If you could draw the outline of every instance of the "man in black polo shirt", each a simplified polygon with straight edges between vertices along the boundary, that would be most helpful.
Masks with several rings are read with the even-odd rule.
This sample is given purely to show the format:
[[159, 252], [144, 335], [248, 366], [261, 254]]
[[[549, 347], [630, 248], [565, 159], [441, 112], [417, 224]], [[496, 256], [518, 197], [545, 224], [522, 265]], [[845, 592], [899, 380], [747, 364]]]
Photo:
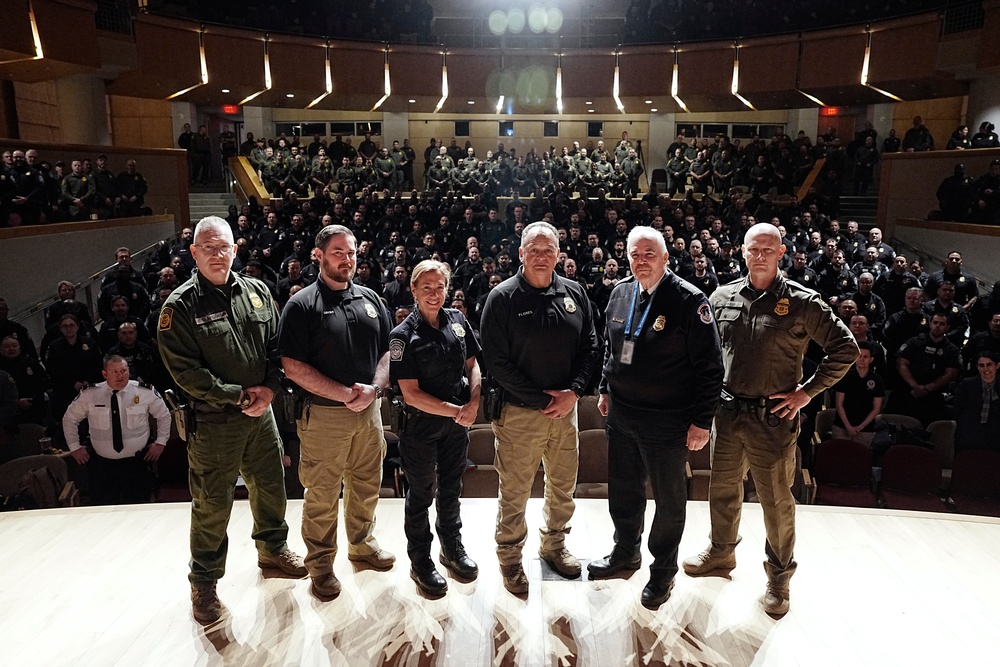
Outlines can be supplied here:
[[369, 289], [352, 282], [356, 264], [356, 241], [349, 228], [331, 224], [318, 232], [315, 246], [321, 254], [320, 279], [295, 294], [284, 308], [279, 324], [278, 349], [286, 375], [307, 393], [305, 407], [296, 427], [301, 443], [300, 478], [305, 488], [302, 533], [308, 552], [304, 562], [312, 579], [312, 591], [322, 600], [338, 596], [342, 587], [332, 571], [337, 548], [338, 505], [342, 479], [344, 483], [345, 517], [349, 560], [365, 562], [377, 570], [391, 569], [396, 557], [380, 548], [373, 534], [385, 447], [378, 402], [388, 384], [388, 336], [392, 326], [380, 298]]
[[482, 318], [482, 345], [488, 373], [506, 394], [500, 418], [493, 420], [500, 487], [499, 509], [496, 530], [497, 554], [505, 588], [514, 595], [527, 595], [529, 585], [521, 563], [521, 554], [527, 535], [525, 509], [540, 461], [545, 467], [545, 527], [541, 532], [540, 557], [561, 576], [572, 579], [580, 575], [580, 563], [565, 547], [565, 538], [575, 506], [573, 501], [578, 465], [577, 401], [589, 382], [598, 353], [590, 302], [582, 286], [558, 276], [554, 271], [559, 250], [557, 229], [545, 222], [535, 222], [524, 228], [519, 253], [523, 265], [517, 274], [489, 292]]
[[606, 578], [620, 571], [637, 569], [641, 563], [640, 546], [646, 502], [645, 491], [647, 478], [651, 481], [656, 507], [649, 537], [649, 547], [654, 559], [641, 598], [643, 606], [656, 609], [669, 597], [677, 570], [678, 548], [684, 528], [686, 493], [685, 466], [688, 450], [698, 450], [706, 446], [722, 387], [723, 370], [719, 336], [708, 300], [697, 288], [666, 271], [668, 253], [662, 236], [651, 228], [639, 226], [630, 231], [627, 247], [635, 280], [624, 281], [615, 288], [608, 303], [603, 372], [598, 408], [608, 418], [609, 458], [609, 508], [615, 528], [615, 547], [609, 556], [589, 563], [590, 578]]
[[912, 416], [926, 425], [934, 421], [950, 418], [942, 393], [959, 377], [961, 367], [960, 350], [947, 339], [948, 319], [945, 314], [938, 313], [929, 318], [929, 330], [910, 339], [896, 352], [896, 362], [899, 376], [906, 385], [890, 394], [886, 412]]

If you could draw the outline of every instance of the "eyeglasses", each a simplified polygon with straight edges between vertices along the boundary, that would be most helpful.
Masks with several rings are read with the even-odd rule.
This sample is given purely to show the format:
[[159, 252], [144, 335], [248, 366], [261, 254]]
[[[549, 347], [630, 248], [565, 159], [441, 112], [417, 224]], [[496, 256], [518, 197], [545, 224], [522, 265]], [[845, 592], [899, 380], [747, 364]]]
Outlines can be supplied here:
[[219, 255], [230, 255], [233, 251], [232, 245], [224, 244], [213, 245], [197, 244], [194, 246], [210, 256]]

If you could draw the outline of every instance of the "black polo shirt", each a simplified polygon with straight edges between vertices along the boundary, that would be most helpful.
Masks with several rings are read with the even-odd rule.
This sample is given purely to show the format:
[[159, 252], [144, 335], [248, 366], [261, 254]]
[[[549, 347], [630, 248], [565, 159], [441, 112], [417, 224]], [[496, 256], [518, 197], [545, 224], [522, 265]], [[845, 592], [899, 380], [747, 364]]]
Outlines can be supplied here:
[[392, 326], [383, 303], [371, 289], [349, 282], [346, 290], [333, 291], [321, 278], [295, 294], [284, 307], [279, 323], [278, 346], [279, 355], [308, 364], [327, 377], [349, 387], [356, 383], [371, 383], [378, 363], [388, 350], [389, 336]]
[[631, 364], [621, 364], [621, 356], [633, 293], [642, 286], [633, 279], [621, 282], [613, 291], [607, 308], [603, 374], [600, 386], [601, 393], [610, 393], [613, 401], [676, 417], [688, 425], [693, 424], [706, 429], [711, 426], [722, 388], [724, 371], [719, 337], [711, 306], [701, 290], [671, 273], [666, 273], [653, 292], [648, 314], [637, 339], [635, 333], [644, 312], [637, 299], [629, 339], [635, 340]]
[[522, 270], [490, 291], [481, 320], [482, 345], [488, 373], [507, 391], [509, 402], [537, 409], [545, 408], [552, 398], [543, 391], [572, 389], [582, 394], [589, 382], [599, 353], [590, 302], [583, 286], [554, 274], [550, 285], [542, 290], [534, 287], [524, 278]]
[[[850, 423], [856, 425], [861, 423], [871, 412], [876, 398], [885, 398], [885, 384], [881, 376], [870, 369], [867, 375], [863, 378], [858, 374], [857, 368], [853, 367], [834, 387], [834, 392], [844, 394], [844, 410]], [[834, 423], [843, 428], [847, 428], [837, 413]], [[865, 427], [864, 432], [872, 432], [874, 428], [874, 421]]]
[[439, 313], [439, 329], [430, 325], [417, 308], [390, 333], [389, 351], [390, 355], [390, 378], [394, 385], [401, 379], [416, 379], [421, 390], [443, 401], [462, 404], [469, 400], [469, 389], [465, 371], [467, 360], [476, 356], [480, 350], [480, 345], [468, 321], [459, 310], [442, 308]]

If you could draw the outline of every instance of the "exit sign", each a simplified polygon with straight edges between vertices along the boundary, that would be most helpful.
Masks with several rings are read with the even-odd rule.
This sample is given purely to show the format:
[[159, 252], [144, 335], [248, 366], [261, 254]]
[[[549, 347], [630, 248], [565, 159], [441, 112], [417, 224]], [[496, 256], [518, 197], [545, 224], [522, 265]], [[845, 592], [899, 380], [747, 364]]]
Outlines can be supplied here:
[[837, 116], [842, 114], [843, 110], [841, 107], [829, 106], [827, 107], [822, 107], [820, 110], [820, 114], [824, 116]]
[[222, 111], [224, 114], [233, 115], [240, 113], [240, 107], [237, 105], [231, 105], [227, 104], [222, 106]]

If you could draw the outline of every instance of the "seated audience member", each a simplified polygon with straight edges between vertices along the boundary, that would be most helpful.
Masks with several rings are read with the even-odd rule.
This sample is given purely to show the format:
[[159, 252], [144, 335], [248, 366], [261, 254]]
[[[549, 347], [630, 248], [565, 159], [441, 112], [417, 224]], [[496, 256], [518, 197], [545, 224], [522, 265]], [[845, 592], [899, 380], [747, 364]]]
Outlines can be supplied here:
[[119, 265], [116, 269], [116, 279], [101, 289], [98, 301], [98, 309], [101, 319], [107, 320], [113, 317], [112, 301], [115, 296], [125, 296], [128, 300], [130, 313], [141, 320], [147, 316], [150, 310], [149, 297], [144, 284], [133, 281], [131, 273], [132, 269], [130, 265]]
[[949, 221], [965, 222], [969, 217], [970, 211], [975, 201], [975, 192], [972, 179], [966, 173], [964, 165], [959, 164], [954, 167], [953, 175], [947, 177], [940, 183], [936, 193], [939, 208], [938, 219]]
[[962, 380], [955, 388], [953, 410], [957, 425], [955, 437], [955, 453], [972, 449], [1000, 452], [1000, 396], [997, 391], [996, 382], [997, 367], [1000, 356], [990, 351], [981, 351], [976, 361], [978, 376]]
[[873, 331], [881, 332], [884, 327], [887, 317], [887, 309], [883, 300], [877, 295], [872, 292], [875, 281], [874, 276], [868, 272], [863, 272], [858, 277], [858, 289], [849, 297], [857, 304], [858, 312], [866, 316]]
[[8, 374], [13, 380], [17, 388], [18, 398], [17, 412], [13, 419], [12, 424], [29, 423], [45, 425], [48, 407], [49, 378], [44, 368], [39, 361], [23, 353], [20, 340], [12, 336], [8, 336], [0, 340], [0, 369]]
[[929, 331], [908, 340], [896, 354], [897, 372], [905, 385], [891, 393], [886, 410], [890, 413], [907, 415], [916, 418], [925, 426], [931, 422], [949, 418], [944, 398], [944, 391], [958, 378], [961, 366], [960, 350], [947, 339], [948, 319], [944, 314], [936, 314], [930, 318]]
[[963, 351], [964, 365], [968, 376], [976, 376], [976, 361], [982, 352], [987, 351], [991, 352], [1000, 358], [1000, 312], [993, 312], [990, 317], [987, 330], [976, 334], [972, 337]]
[[[114, 257], [116, 263], [112, 268], [108, 269], [102, 277], [101, 288], [106, 287], [119, 279], [119, 268], [124, 266], [129, 268], [130, 279], [134, 282], [145, 286], [146, 282], [141, 272], [135, 269], [132, 265], [132, 257], [129, 248], [123, 246], [116, 249]], [[64, 297], [67, 298], [75, 298], [75, 289], [72, 297]]]
[[[152, 387], [130, 380], [128, 363], [120, 357], [111, 355], [104, 359], [102, 374], [106, 381], [83, 389], [66, 411], [62, 419], [63, 429], [70, 452], [79, 465], [86, 465], [90, 476], [90, 501], [94, 505], [129, 504], [150, 502], [153, 488], [151, 473], [147, 463], [158, 460], [170, 436], [171, 419], [169, 410], [160, 396]], [[88, 423], [90, 446], [85, 448], [80, 442], [79, 425], [85, 418]], [[150, 415], [156, 420], [157, 432], [151, 445], [149, 421]]]
[[960, 348], [964, 346], [967, 336], [969, 321], [968, 315], [963, 307], [954, 301], [955, 284], [945, 281], [937, 288], [937, 296], [933, 300], [925, 302], [922, 307], [928, 318], [936, 314], [940, 314], [948, 318], [948, 337], [950, 341]]
[[964, 308], [970, 308], [979, 294], [978, 285], [975, 276], [961, 269], [963, 262], [961, 253], [953, 251], [948, 254], [945, 267], [941, 270], [929, 275], [924, 284], [924, 288], [928, 296], [933, 299], [937, 297], [940, 286], [946, 282], [951, 284], [955, 287], [953, 299]]
[[99, 330], [97, 340], [99, 348], [106, 355], [112, 347], [119, 343], [118, 328], [127, 322], [135, 325], [139, 339], [145, 343], [151, 342], [151, 337], [142, 320], [130, 314], [130, 305], [127, 297], [120, 295], [112, 298], [112, 317], [104, 320]]
[[855, 339], [859, 343], [864, 342], [871, 343], [872, 349], [870, 350], [872, 357], [871, 365], [873, 371], [879, 374], [884, 380], [886, 376], [886, 356], [884, 348], [877, 342], [872, 339], [870, 335], [870, 325], [866, 316], [862, 313], [858, 313], [850, 318], [848, 322], [849, 327]]
[[22, 325], [9, 319], [9, 308], [6, 300], [0, 297], [0, 339], [11, 336], [19, 340], [22, 345], [22, 351], [30, 356], [37, 358], [37, 351], [27, 329]]
[[833, 428], [834, 438], [850, 439], [870, 445], [874, 433], [873, 428], [875, 417], [881, 412], [885, 391], [884, 381], [872, 368], [874, 343], [859, 341], [860, 354], [854, 366], [834, 388], [837, 414]]
[[908, 272], [908, 262], [906, 256], [898, 255], [894, 260], [890, 270], [877, 278], [873, 291], [882, 298], [885, 304], [887, 315], [891, 315], [905, 309], [905, 293], [911, 288], [917, 288], [921, 287], [915, 276]]

